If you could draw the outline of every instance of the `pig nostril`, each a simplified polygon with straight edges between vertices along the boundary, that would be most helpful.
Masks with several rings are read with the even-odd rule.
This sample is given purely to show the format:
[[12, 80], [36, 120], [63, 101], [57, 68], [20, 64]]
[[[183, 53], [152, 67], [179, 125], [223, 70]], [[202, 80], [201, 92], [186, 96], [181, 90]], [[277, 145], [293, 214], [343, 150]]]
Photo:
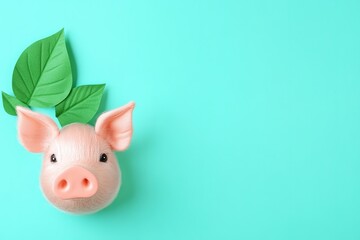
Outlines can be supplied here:
[[86, 178], [85, 177], [82, 181], [82, 186], [86, 188], [89, 188], [90, 186], [90, 181]]
[[60, 190], [66, 190], [66, 189], [68, 186], [68, 184], [66, 180], [64, 179], [62, 180], [58, 183], [58, 186]]

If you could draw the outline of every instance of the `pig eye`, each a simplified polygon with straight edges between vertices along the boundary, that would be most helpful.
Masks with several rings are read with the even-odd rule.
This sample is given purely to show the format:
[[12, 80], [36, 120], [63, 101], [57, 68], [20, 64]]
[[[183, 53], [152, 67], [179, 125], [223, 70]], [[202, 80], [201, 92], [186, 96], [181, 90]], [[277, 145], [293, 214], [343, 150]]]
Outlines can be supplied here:
[[107, 162], [108, 157], [107, 156], [105, 153], [102, 153], [100, 157], [100, 162]]
[[53, 163], [57, 162], [57, 160], [55, 154], [52, 154], [50, 158], [50, 161]]

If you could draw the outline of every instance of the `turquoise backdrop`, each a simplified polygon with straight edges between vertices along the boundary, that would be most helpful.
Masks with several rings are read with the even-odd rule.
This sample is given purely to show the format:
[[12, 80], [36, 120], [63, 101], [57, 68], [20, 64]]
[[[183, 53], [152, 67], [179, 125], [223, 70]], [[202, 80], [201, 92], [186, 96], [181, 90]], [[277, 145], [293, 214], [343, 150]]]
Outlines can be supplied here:
[[[0, 3], [0, 90], [11, 93], [11, 78], [15, 62], [25, 48], [34, 41], [54, 33], [64, 26], [77, 85], [106, 83], [106, 91], [100, 111], [109, 110], [134, 100], [137, 104], [134, 114], [135, 133], [130, 149], [117, 155], [123, 172], [123, 186], [117, 199], [110, 207], [94, 215], [76, 216], [63, 213], [51, 206], [41, 194], [38, 181], [42, 155], [29, 153], [17, 142], [16, 118], [6, 114], [0, 107], [0, 148], [1, 152], [0, 193], [0, 239], [60, 239], [145, 239], [149, 240], [206, 239], [307, 240], [360, 239], [360, 1], [353, 0], [249, 1], [213, 0], [95, 1], [4, 1]], [[53, 108], [44, 112], [54, 117]]]

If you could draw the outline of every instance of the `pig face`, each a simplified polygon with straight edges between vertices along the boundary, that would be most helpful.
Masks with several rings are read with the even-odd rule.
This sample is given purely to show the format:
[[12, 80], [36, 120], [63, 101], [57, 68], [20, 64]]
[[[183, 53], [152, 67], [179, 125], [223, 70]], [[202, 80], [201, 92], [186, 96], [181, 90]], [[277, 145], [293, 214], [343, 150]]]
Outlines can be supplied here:
[[132, 134], [132, 111], [135, 103], [131, 103], [109, 112], [103, 113], [96, 121], [95, 128], [86, 124], [74, 123], [66, 126], [60, 130], [52, 119], [44, 115], [33, 112], [27, 108], [17, 107], [18, 121], [18, 133], [20, 142], [29, 152], [44, 152], [42, 168], [40, 179], [42, 191], [49, 202], [64, 211], [79, 214], [95, 212], [109, 205], [115, 198], [119, 190], [121, 183], [121, 173], [113, 150], [122, 151], [129, 146]]

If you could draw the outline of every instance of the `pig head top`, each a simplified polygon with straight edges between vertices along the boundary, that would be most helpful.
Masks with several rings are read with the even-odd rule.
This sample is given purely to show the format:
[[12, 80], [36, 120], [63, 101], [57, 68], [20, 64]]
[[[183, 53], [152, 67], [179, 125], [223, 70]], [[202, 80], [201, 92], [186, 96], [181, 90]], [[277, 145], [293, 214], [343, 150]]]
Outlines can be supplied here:
[[77, 214], [93, 213], [109, 205], [117, 195], [121, 184], [121, 174], [117, 160], [113, 151], [123, 151], [129, 146], [132, 135], [132, 112], [135, 104], [131, 102], [126, 105], [114, 110], [101, 114], [96, 122], [95, 128], [87, 124], [75, 123], [69, 124], [60, 130], [52, 119], [44, 115], [34, 112], [29, 109], [21, 107], [16, 107], [18, 118], [18, 134], [20, 142], [28, 151], [36, 153], [44, 153], [40, 179], [42, 191], [49, 202], [64, 211]]

